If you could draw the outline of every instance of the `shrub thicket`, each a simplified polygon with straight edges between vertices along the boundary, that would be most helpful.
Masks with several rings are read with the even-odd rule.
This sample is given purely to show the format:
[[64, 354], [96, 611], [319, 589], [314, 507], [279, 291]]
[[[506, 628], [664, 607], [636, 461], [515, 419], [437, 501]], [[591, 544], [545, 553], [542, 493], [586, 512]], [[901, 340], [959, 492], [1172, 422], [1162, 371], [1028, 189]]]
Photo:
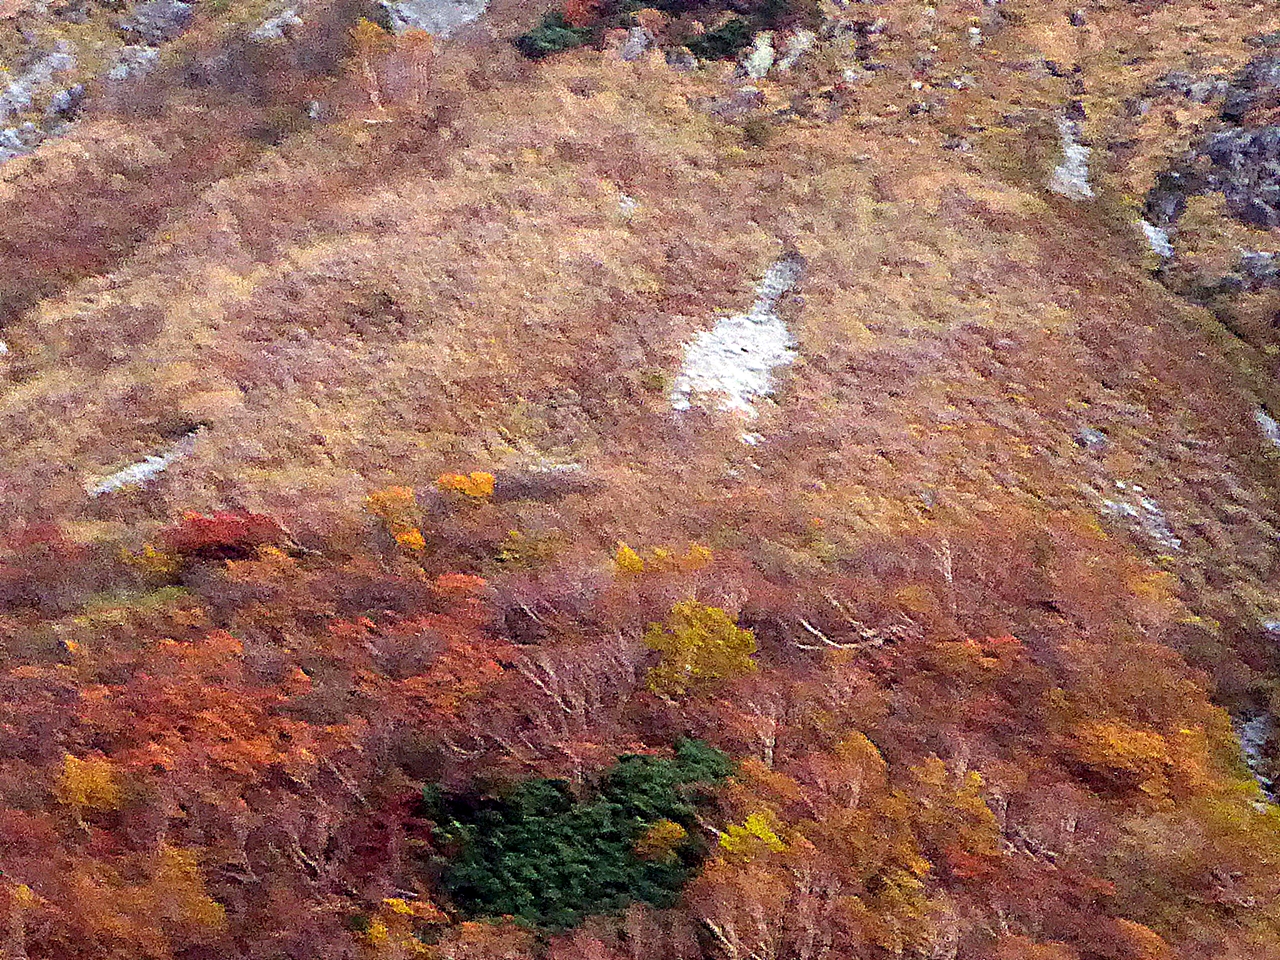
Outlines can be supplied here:
[[[622, 757], [597, 784], [590, 798], [576, 799], [566, 781], [546, 779], [526, 780], [498, 797], [427, 797], [427, 807], [457, 853], [444, 865], [444, 887], [459, 910], [470, 916], [512, 916], [527, 922], [559, 928], [574, 926], [588, 915], [612, 912], [638, 901], [669, 907], [706, 854], [694, 831], [697, 807], [707, 799], [706, 787], [725, 779], [734, 769], [726, 755], [697, 740], [678, 743], [674, 760], [634, 755]], [[659, 858], [636, 849], [656, 825], [679, 824], [686, 833]]]

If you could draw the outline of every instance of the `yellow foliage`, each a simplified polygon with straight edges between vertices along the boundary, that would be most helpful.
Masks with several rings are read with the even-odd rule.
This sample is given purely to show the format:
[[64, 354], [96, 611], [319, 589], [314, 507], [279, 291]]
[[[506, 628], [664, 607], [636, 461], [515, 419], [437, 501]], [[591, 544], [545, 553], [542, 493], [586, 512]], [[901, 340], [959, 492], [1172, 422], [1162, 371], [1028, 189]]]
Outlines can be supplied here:
[[1079, 724], [1073, 731], [1067, 747], [1070, 756], [1086, 769], [1118, 786], [1130, 788], [1136, 787], [1147, 793], [1158, 794], [1163, 792], [1165, 774], [1170, 763], [1169, 746], [1163, 735], [1133, 727], [1118, 721], [1097, 721]]
[[713, 559], [712, 550], [702, 545], [693, 542], [689, 548], [683, 560], [684, 569], [695, 570], [707, 566]]
[[642, 573], [645, 568], [644, 562], [636, 552], [624, 542], [619, 541], [615, 557], [615, 563], [620, 571], [628, 573]]
[[646, 570], [661, 571], [692, 572], [706, 567], [713, 559], [712, 551], [708, 548], [693, 542], [683, 556], [677, 556], [673, 551], [659, 547], [648, 550], [648, 559], [642, 559], [641, 555], [623, 542], [619, 541], [615, 561], [620, 570], [630, 573], [639, 573]]
[[442, 489], [458, 492], [472, 498], [479, 499], [491, 496], [494, 490], [495, 478], [492, 474], [479, 471], [474, 471], [469, 474], [443, 474], [438, 478], [437, 483]]
[[366, 509], [381, 521], [386, 529], [400, 546], [414, 551], [425, 549], [425, 539], [415, 521], [417, 514], [417, 499], [412, 487], [394, 486], [371, 493], [366, 500]]
[[981, 775], [972, 770], [959, 777], [953, 774], [942, 760], [935, 756], [911, 769], [911, 797], [914, 802], [913, 825], [917, 835], [928, 838], [934, 846], [978, 857], [998, 857], [1000, 850], [1000, 830], [997, 820], [981, 795], [983, 783]]
[[776, 832], [777, 817], [769, 811], [751, 813], [741, 825], [730, 825], [727, 831], [720, 837], [720, 846], [729, 854], [749, 859], [765, 851], [780, 852], [786, 850], [786, 845]]
[[111, 765], [106, 759], [93, 759], [81, 760], [67, 753], [64, 760], [63, 769], [54, 786], [54, 792], [58, 802], [84, 810], [110, 810], [119, 808], [121, 792]]
[[389, 931], [387, 925], [380, 919], [375, 918], [370, 924], [366, 934], [370, 942], [376, 946], [381, 946], [385, 944], [389, 938]]
[[172, 576], [177, 573], [180, 567], [180, 562], [177, 557], [168, 553], [157, 549], [150, 544], [146, 544], [138, 553], [122, 551], [122, 559], [128, 564], [145, 573], [166, 578]]
[[666, 624], [650, 623], [643, 636], [646, 645], [662, 654], [661, 662], [648, 673], [648, 685], [652, 691], [666, 696], [681, 695], [707, 683], [735, 678], [755, 671], [758, 667], [752, 657], [757, 650], [753, 632], [738, 627], [735, 622], [724, 610], [685, 599], [674, 606]]
[[934, 594], [927, 586], [920, 584], [912, 584], [897, 591], [896, 599], [908, 613], [923, 614], [936, 610], [937, 604]]
[[427, 945], [415, 934], [418, 924], [439, 924], [447, 922], [447, 917], [429, 900], [410, 901], [399, 897], [383, 899], [376, 914], [372, 917], [364, 935], [365, 955], [376, 958], [403, 958], [423, 955], [428, 952]]
[[167, 919], [173, 922], [211, 930], [224, 930], [227, 923], [224, 907], [207, 894], [198, 866], [196, 854], [192, 851], [166, 845], [160, 848], [158, 868], [153, 882], [159, 902]]
[[1130, 582], [1130, 589], [1134, 596], [1138, 598], [1162, 604], [1172, 604], [1176, 599], [1177, 578], [1171, 573], [1167, 571], [1150, 571]]
[[644, 859], [655, 860], [666, 860], [673, 856], [675, 849], [685, 842], [688, 836], [687, 830], [681, 825], [668, 819], [663, 819], [652, 825], [638, 841], [635, 848], [636, 855]]
[[351, 30], [351, 34], [354, 46], [359, 56], [364, 57], [370, 56], [389, 49], [393, 39], [390, 35], [377, 24], [365, 18], [361, 18]]
[[419, 528], [415, 527], [409, 527], [395, 533], [395, 539], [400, 545], [412, 550], [423, 550], [425, 547], [425, 540]]

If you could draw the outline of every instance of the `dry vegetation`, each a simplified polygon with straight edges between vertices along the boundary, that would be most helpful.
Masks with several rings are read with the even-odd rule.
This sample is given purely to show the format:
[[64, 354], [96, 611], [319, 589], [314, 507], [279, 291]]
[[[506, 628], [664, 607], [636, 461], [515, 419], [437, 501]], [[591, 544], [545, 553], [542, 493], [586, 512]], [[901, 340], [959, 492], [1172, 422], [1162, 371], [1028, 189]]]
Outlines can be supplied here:
[[[1242, 38], [1279, 26], [1243, 2], [1092, 3], [1075, 27], [1070, 3], [890, 3], [826, 12], [855, 25], [886, 68], [844, 83], [849, 51], [830, 38], [789, 73], [758, 82], [766, 107], [722, 120], [732, 63], [679, 72], [656, 53], [632, 62], [589, 48], [529, 63], [479, 28], [446, 45], [348, 34], [358, 8], [333, 9], [283, 52], [268, 55], [208, 25], [169, 54], [164, 70], [109, 98], [64, 137], [0, 169], [1, 489], [7, 538], [0, 561], [0, 656], [11, 745], [0, 747], [0, 879], [16, 948], [39, 957], [709, 957], [799, 960], [894, 956], [1078, 960], [1277, 957], [1280, 862], [1274, 812], [1246, 775], [1227, 714], [1268, 708], [1280, 667], [1262, 622], [1278, 617], [1276, 462], [1252, 414], [1271, 395], [1266, 331], [1244, 343], [1155, 279], [1132, 219], [1159, 169], [1186, 149], [1203, 115], [1160, 103], [1139, 121], [1125, 107], [1171, 68], [1231, 72], [1253, 54]], [[524, 778], [567, 777], [583, 809], [619, 755], [665, 755], [682, 736], [710, 742], [737, 765], [697, 818], [655, 820], [636, 850], [700, 866], [680, 898], [556, 932], [476, 919], [448, 899], [442, 864], [457, 853], [411, 798]], [[778, 303], [800, 350], [744, 444], [731, 417], [670, 411], [668, 391], [691, 333], [748, 306], [765, 267], [788, 251], [808, 261], [803, 282]], [[1041, 188], [1057, 151], [1054, 120], [1071, 98], [1083, 102], [1100, 200], [1076, 206]], [[91, 497], [93, 480], [154, 453], [200, 424], [191, 452], [144, 487]], [[706, 690], [669, 682], [645, 635], [712, 668]], [[668, 618], [692, 599], [736, 619], [755, 647], [707, 612], [702, 635]], [[1215, 218], [1188, 216], [1188, 256], [1222, 256]], [[490, 24], [505, 36], [529, 27], [529, 12], [497, 7]], [[734, 638], [733, 670], [715, 658], [721, 636]]]

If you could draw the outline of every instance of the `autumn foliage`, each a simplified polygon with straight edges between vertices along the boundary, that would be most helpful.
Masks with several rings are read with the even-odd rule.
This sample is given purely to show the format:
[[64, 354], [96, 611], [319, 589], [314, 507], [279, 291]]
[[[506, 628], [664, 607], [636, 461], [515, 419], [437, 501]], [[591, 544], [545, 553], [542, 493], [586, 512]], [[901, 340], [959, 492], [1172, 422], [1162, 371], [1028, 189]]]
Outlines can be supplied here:
[[192, 512], [183, 515], [181, 522], [163, 531], [161, 535], [161, 544], [169, 551], [180, 556], [208, 559], [223, 559], [242, 558], [252, 553], [256, 548], [283, 542], [286, 538], [283, 530], [273, 518], [259, 514], [222, 512], [206, 516]]
[[[62, 576], [63, 611], [9, 600], [1, 617], [0, 865], [11, 940], [30, 957], [354, 956], [451, 958], [612, 957], [637, 937], [655, 957], [924, 957], [952, 943], [959, 958], [1088, 957], [1156, 957], [1189, 937], [1247, 944], [1263, 958], [1270, 930], [1249, 905], [1280, 895], [1276, 814], [1239, 775], [1224, 715], [1206, 702], [1199, 679], [1165, 646], [1113, 631], [1119, 617], [1174, 617], [1175, 600], [1146, 589], [1127, 558], [1085, 526], [1060, 524], [1047, 551], [1023, 534], [1004, 540], [1002, 576], [981, 586], [1007, 611], [1017, 593], [1048, 593], [1075, 618], [1007, 620], [985, 631], [961, 629], [979, 583], [953, 578], [956, 617], [921, 598], [948, 585], [912, 563], [785, 590], [720, 551], [600, 548], [593, 580], [497, 583], [402, 542], [409, 528], [435, 543], [445, 537], [408, 487], [387, 487], [367, 497], [368, 547], [331, 556], [296, 547], [279, 522], [256, 514], [186, 515], [155, 538], [161, 548], [84, 547], [54, 528], [11, 537], [6, 560], [29, 576]], [[1080, 571], [1102, 567], [1122, 590], [1100, 605], [1078, 590]], [[78, 572], [47, 566], [48, 551], [85, 558]], [[970, 546], [953, 533], [950, 557], [967, 571]], [[1186, 910], [1194, 898], [1212, 898], [1219, 921]], [[480, 509], [465, 492], [445, 508], [470, 516]]]

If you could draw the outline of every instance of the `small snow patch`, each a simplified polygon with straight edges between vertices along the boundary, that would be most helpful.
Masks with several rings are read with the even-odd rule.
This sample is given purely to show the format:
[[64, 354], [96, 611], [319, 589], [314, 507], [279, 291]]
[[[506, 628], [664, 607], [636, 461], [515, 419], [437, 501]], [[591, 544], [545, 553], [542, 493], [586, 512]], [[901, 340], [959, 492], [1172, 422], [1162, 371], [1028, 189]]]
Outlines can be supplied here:
[[1166, 549], [1179, 552], [1182, 548], [1182, 540], [1174, 534], [1160, 504], [1146, 493], [1142, 486], [1115, 481], [1115, 496], [1100, 498], [1099, 509], [1106, 516], [1125, 521], [1136, 531]]
[[1165, 259], [1173, 257], [1175, 252], [1170, 240], [1168, 232], [1146, 220], [1138, 220], [1138, 225], [1142, 231], [1152, 251], [1160, 257]]
[[793, 337], [775, 310], [776, 301], [798, 283], [804, 262], [796, 255], [779, 260], [771, 265], [758, 287], [756, 301], [748, 312], [723, 318], [710, 330], [699, 332], [686, 347], [683, 367], [676, 379], [670, 398], [674, 410], [688, 410], [697, 396], [716, 396], [716, 409], [740, 414], [749, 419], [758, 415], [751, 401], [772, 391], [772, 369], [793, 362], [796, 356]]
[[744, 75], [753, 79], [760, 79], [765, 77], [774, 64], [776, 55], [773, 43], [773, 33], [769, 31], [763, 31], [755, 36], [752, 48], [743, 59], [740, 66], [740, 72]]
[[150, 456], [86, 486], [91, 496], [96, 497], [131, 486], [142, 486], [176, 462], [187, 457], [193, 452], [195, 440], [202, 430], [197, 429], [186, 435], [161, 454]]
[[1063, 157], [1048, 181], [1048, 189], [1073, 200], [1086, 200], [1094, 198], [1094, 192], [1089, 182], [1089, 161], [1091, 149], [1079, 143], [1080, 131], [1078, 123], [1061, 117], [1058, 122]]
[[1259, 407], [1254, 414], [1254, 418], [1265, 438], [1275, 446], [1280, 447], [1280, 424], [1263, 409]]

